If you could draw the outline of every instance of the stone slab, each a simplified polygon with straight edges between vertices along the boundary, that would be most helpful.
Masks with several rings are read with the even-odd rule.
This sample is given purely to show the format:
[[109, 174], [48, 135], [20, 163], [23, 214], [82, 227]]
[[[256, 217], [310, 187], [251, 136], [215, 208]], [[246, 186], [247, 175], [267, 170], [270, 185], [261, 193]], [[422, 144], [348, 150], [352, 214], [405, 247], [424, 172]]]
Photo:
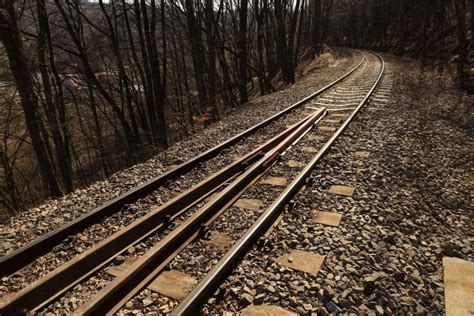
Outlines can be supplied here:
[[362, 158], [369, 158], [370, 154], [369, 152], [365, 151], [356, 151], [355, 154], [355, 156]]
[[238, 313], [238, 315], [243, 316], [296, 316], [297, 314], [290, 311], [284, 309], [278, 306], [270, 305], [262, 305], [254, 306], [256, 305], [252, 305], [245, 308]]
[[231, 247], [232, 238], [228, 235], [223, 233], [217, 233], [209, 240], [202, 240], [203, 244], [209, 247], [213, 248], [217, 248], [225, 250]]
[[444, 280], [445, 290], [445, 312], [447, 316], [455, 316], [474, 315], [474, 262], [471, 262], [457, 258], [445, 257], [443, 259]]
[[308, 140], [313, 141], [321, 141], [325, 140], [325, 137], [317, 135], [308, 135], [307, 138]]
[[334, 226], [339, 226], [342, 218], [342, 214], [332, 212], [318, 211], [317, 211], [314, 216], [313, 220], [317, 223], [325, 225]]
[[233, 204], [233, 207], [251, 210], [255, 211], [259, 209], [263, 204], [262, 201], [255, 199], [247, 199], [243, 198], [238, 200]]
[[148, 287], [150, 290], [161, 294], [174, 299], [180, 300], [185, 298], [196, 284], [197, 284], [197, 280], [193, 277], [189, 275], [179, 271], [175, 270], [169, 270], [171, 271], [166, 271], [160, 274]]
[[281, 265], [297, 270], [309, 273], [315, 275], [317, 275], [324, 260], [325, 256], [318, 255], [313, 253], [300, 250], [293, 250], [288, 253], [276, 259], [276, 262]]
[[275, 186], [286, 186], [288, 181], [287, 180], [286, 178], [280, 177], [276, 177], [268, 176], [266, 177], [260, 181], [260, 183]]
[[338, 117], [342, 118], [344, 117], [348, 117], [348, 114], [340, 113], [332, 113], [331, 112], [330, 117]]
[[106, 273], [115, 277], [119, 277], [120, 276], [129, 269], [138, 258], [139, 257], [131, 257], [123, 262], [122, 264], [116, 266], [112, 266], [112, 267], [106, 270]]
[[339, 195], [348, 196], [352, 196], [355, 190], [356, 189], [352, 186], [336, 185], [334, 185], [329, 188], [328, 193]]
[[337, 124], [341, 122], [341, 120], [337, 119], [327, 119], [323, 121], [320, 123], [333, 124]]
[[305, 146], [301, 148], [301, 150], [309, 153], [317, 153], [319, 150], [317, 148]]
[[323, 126], [319, 126], [319, 128], [317, 128], [321, 131], [328, 132], [335, 132], [336, 130], [336, 128], [332, 127]]
[[303, 167], [306, 165], [304, 163], [293, 160], [289, 160], [287, 163], [288, 166], [292, 168]]

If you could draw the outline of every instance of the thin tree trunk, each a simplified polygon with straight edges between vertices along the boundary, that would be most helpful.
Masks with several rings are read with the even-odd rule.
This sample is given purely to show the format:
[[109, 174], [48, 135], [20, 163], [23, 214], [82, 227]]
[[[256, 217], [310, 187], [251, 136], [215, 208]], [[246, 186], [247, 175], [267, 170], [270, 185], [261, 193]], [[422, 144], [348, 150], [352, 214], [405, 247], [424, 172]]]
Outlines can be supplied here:
[[466, 38], [465, 19], [466, 8], [464, 0], [454, 0], [456, 15], [457, 22], [456, 25], [459, 54], [458, 73], [460, 80], [462, 86], [466, 87], [468, 83], [469, 79], [468, 64], [468, 46]]
[[54, 0], [59, 12], [63, 18], [68, 32], [78, 51], [78, 56], [80, 59], [84, 68], [84, 74], [87, 80], [94, 84], [97, 90], [108, 104], [109, 104], [116, 115], [122, 126], [128, 148], [128, 153], [134, 153], [137, 146], [136, 140], [134, 138], [132, 129], [122, 109], [118, 106], [110, 93], [98, 79], [90, 63], [89, 56], [83, 42], [82, 41], [83, 39], [78, 29], [75, 28], [72, 23], [72, 16], [68, 16], [63, 6], [62, 1], [58, 0]]
[[277, 58], [280, 69], [281, 70], [283, 79], [286, 84], [290, 84], [294, 83], [294, 72], [292, 69], [291, 62], [287, 62], [292, 59], [290, 57], [286, 40], [286, 33], [284, 17], [283, 12], [282, 0], [275, 0], [274, 3], [275, 9], [276, 31], [275, 37], [276, 37], [277, 54]]
[[[133, 6], [134, 10], [138, 38], [138, 42], [140, 46], [140, 51], [142, 59], [143, 72], [142, 77], [143, 92], [145, 95], [147, 116], [148, 120], [147, 125], [149, 125], [149, 137], [154, 144], [156, 138], [154, 137], [155, 131], [153, 130], [157, 123], [155, 122], [157, 121], [155, 109], [155, 98], [154, 93], [151, 73], [149, 61], [148, 54], [145, 43], [145, 37], [143, 31], [141, 13], [139, 0], [134, 0]], [[129, 30], [130, 41], [133, 42], [133, 35]], [[126, 16], [125, 20], [127, 23], [128, 19]], [[138, 58], [136, 57], [136, 58], [138, 62]]]
[[240, 0], [239, 17], [239, 29], [238, 44], [239, 74], [239, 81], [240, 103], [242, 104], [248, 102], [248, 96], [247, 85], [248, 81], [247, 74], [248, 51], [247, 36], [247, 23], [248, 1], [246, 0]]
[[56, 155], [63, 182], [66, 192], [70, 192], [74, 190], [74, 185], [71, 166], [69, 150], [65, 141], [67, 135], [63, 135], [58, 115], [57, 105], [54, 104], [53, 97], [52, 80], [49, 69], [47, 55], [53, 53], [48, 51], [48, 38], [50, 33], [47, 9], [45, 0], [38, 0], [37, 5], [38, 23], [39, 27], [38, 36], [38, 60], [42, 81], [43, 93], [45, 100], [46, 114], [50, 128], [55, 147]]
[[257, 53], [258, 75], [259, 83], [260, 95], [265, 95], [268, 90], [265, 84], [265, 65], [263, 47], [263, 21], [264, 15], [263, 11], [260, 7], [259, 0], [254, 0], [254, 9], [256, 17], [257, 31]]
[[154, 104], [156, 119], [156, 126], [152, 126], [152, 128], [155, 132], [154, 136], [158, 143], [163, 147], [167, 147], [168, 145], [165, 112], [164, 110], [166, 97], [165, 90], [166, 89], [163, 83], [160, 66], [160, 62], [157, 49], [156, 38], [156, 5], [155, 0], [151, 0], [150, 4], [151, 10], [151, 20], [148, 22], [147, 5], [147, 0], [141, 0], [141, 4], [144, 30], [147, 47], [149, 53], [152, 81], [152, 85], [154, 93], [154, 98], [155, 104]]
[[216, 57], [216, 48], [214, 26], [214, 6], [213, 0], [206, 0], [205, 17], [206, 31], [206, 35], [208, 50], [208, 83], [209, 101], [209, 105], [211, 108], [211, 115], [214, 121], [217, 121], [219, 118], [219, 112], [216, 100], [216, 84], [217, 80]]
[[194, 5], [193, 0], [186, 0], [185, 3], [187, 23], [188, 25], [188, 30], [191, 47], [191, 51], [195, 75], [198, 94], [200, 105], [203, 109], [209, 105], [209, 101], [205, 78], [205, 68], [204, 55], [202, 47], [202, 34], [200, 26], [197, 23], [195, 15], [195, 9]]

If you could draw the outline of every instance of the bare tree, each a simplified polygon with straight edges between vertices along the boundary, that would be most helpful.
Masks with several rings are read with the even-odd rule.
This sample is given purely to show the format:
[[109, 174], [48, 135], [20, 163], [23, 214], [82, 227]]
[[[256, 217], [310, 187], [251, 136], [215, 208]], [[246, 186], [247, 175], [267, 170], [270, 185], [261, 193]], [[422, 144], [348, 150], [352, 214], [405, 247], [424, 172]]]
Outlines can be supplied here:
[[56, 196], [62, 195], [62, 189], [57, 179], [53, 162], [47, 148], [46, 139], [42, 132], [41, 120], [38, 113], [38, 98], [34, 90], [34, 87], [31, 69], [23, 47], [23, 41], [18, 24], [18, 18], [16, 5], [16, 1], [12, 0], [4, 0], [0, 2], [0, 38], [6, 50], [8, 57], [12, 74], [14, 78], [20, 96], [26, 123], [37, 159], [40, 166], [41, 174], [43, 178], [48, 184], [48, 188], [51, 195]]

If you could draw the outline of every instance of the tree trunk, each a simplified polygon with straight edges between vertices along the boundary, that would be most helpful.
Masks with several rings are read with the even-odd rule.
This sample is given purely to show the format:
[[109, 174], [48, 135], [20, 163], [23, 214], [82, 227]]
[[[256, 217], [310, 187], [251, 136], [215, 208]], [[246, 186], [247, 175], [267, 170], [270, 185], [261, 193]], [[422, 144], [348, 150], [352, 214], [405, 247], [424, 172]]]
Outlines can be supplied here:
[[469, 80], [468, 59], [468, 46], [466, 38], [465, 19], [466, 8], [464, 0], [454, 0], [456, 14], [456, 18], [457, 22], [456, 25], [459, 54], [458, 73], [462, 87], [467, 87]]
[[282, 2], [281, 0], [275, 0], [274, 3], [275, 9], [276, 31], [275, 37], [276, 37], [277, 54], [277, 58], [280, 70], [281, 70], [283, 79], [286, 84], [293, 84], [295, 80], [294, 79], [294, 72], [291, 65], [292, 64], [290, 56], [288, 50], [286, 39], [286, 33]]
[[240, 0], [239, 17], [239, 30], [238, 43], [239, 75], [239, 81], [240, 103], [242, 104], [248, 102], [248, 96], [247, 85], [248, 81], [247, 74], [248, 47], [247, 40], [247, 23], [248, 1], [246, 0]]
[[260, 7], [259, 0], [254, 0], [254, 9], [256, 18], [257, 30], [257, 53], [258, 75], [259, 83], [260, 95], [264, 95], [269, 90], [266, 86], [265, 81], [265, 67], [263, 47], [263, 23], [264, 15], [263, 11]]
[[209, 105], [211, 108], [211, 115], [214, 121], [219, 120], [219, 112], [216, 100], [216, 78], [217, 74], [216, 63], [216, 48], [214, 26], [214, 6], [213, 0], [206, 0], [205, 17], [206, 31], [206, 35], [208, 50], [208, 79]]
[[47, 184], [50, 194], [54, 196], [59, 196], [63, 193], [60, 185], [56, 177], [52, 160], [48, 153], [45, 141], [41, 132], [41, 124], [38, 112], [38, 100], [34, 90], [32, 74], [27, 58], [24, 51], [22, 39], [20, 32], [14, 0], [5, 0], [0, 2], [0, 27], [1, 39], [4, 45], [10, 64], [10, 68], [16, 83], [25, 117], [26, 123], [37, 159], [39, 164], [42, 177]]
[[[294, 56], [296, 56], [295, 45], [296, 36], [298, 19], [298, 13], [300, 9], [301, 0], [296, 0], [296, 3], [291, 16], [290, 17], [290, 31], [288, 37], [289, 35], [288, 59], [289, 67], [291, 67], [291, 73], [292, 71], [294, 77], [295, 68], [296, 68], [295, 60]], [[294, 82], [294, 78], [293, 78], [293, 82]]]
[[206, 83], [205, 78], [205, 70], [204, 53], [202, 47], [202, 35], [200, 26], [197, 23], [195, 15], [195, 9], [194, 5], [193, 0], [186, 0], [185, 3], [186, 11], [186, 15], [188, 27], [189, 38], [191, 46], [191, 51], [195, 75], [198, 94], [200, 105], [203, 109], [209, 105], [209, 100], [208, 96]]
[[147, 7], [148, 7], [146, 0], [141, 0], [142, 16], [146, 43], [149, 54], [152, 80], [152, 84], [155, 102], [154, 106], [156, 118], [156, 126], [151, 127], [154, 132], [154, 136], [158, 144], [164, 147], [168, 146], [165, 113], [164, 109], [166, 97], [166, 88], [163, 84], [158, 53], [156, 43], [156, 5], [155, 0], [151, 0], [150, 4], [151, 10], [151, 20], [148, 21]]
[[[148, 55], [146, 48], [145, 41], [145, 37], [143, 31], [141, 13], [139, 0], [134, 0], [133, 6], [135, 15], [136, 29], [137, 29], [138, 41], [140, 48], [140, 52], [142, 60], [143, 72], [140, 71], [142, 78], [143, 92], [145, 95], [147, 119], [147, 124], [149, 127], [149, 137], [154, 144], [155, 140], [154, 136], [155, 132], [152, 128], [156, 127], [157, 121], [155, 109], [155, 99], [152, 86], [153, 85]], [[130, 29], [129, 34], [130, 40], [133, 44], [133, 35]], [[138, 67], [140, 67], [140, 63], [138, 61], [138, 57], [134, 57], [137, 61]], [[127, 23], [128, 19], [127, 15], [125, 15], [125, 22]]]
[[47, 8], [45, 0], [37, 0], [38, 27], [38, 60], [42, 81], [45, 103], [47, 117], [55, 147], [57, 160], [66, 192], [72, 192], [74, 189], [74, 185], [68, 144], [66, 140], [68, 137], [67, 130], [63, 132], [59, 118], [58, 109], [59, 104], [54, 104], [53, 97], [52, 80], [49, 68], [47, 54], [54, 54], [48, 50], [48, 40], [50, 32]]
[[[87, 80], [93, 84], [104, 99], [111, 107], [120, 122], [122, 126], [129, 153], [131, 154], [135, 152], [137, 147], [136, 139], [134, 138], [133, 131], [122, 108], [117, 105], [111, 93], [106, 89], [102, 83], [97, 77], [90, 62], [90, 57], [87, 53], [87, 50], [83, 42], [83, 37], [80, 31], [75, 27], [73, 17], [66, 12], [63, 5], [63, 2], [59, 0], [54, 0], [59, 12], [63, 18], [66, 26], [66, 29], [72, 40], [78, 52], [77, 54], [81, 61], [84, 68], [84, 75]], [[77, 11], [80, 8], [76, 7]], [[70, 10], [68, 10], [69, 14]]]

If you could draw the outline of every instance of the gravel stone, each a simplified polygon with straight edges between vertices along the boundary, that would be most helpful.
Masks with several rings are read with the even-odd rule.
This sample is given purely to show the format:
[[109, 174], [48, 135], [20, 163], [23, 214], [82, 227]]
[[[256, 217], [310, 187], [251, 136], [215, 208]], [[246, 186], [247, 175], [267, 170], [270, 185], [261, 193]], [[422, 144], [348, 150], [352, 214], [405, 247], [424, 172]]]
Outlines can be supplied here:
[[[454, 88], [450, 77], [440, 74], [432, 69], [422, 71], [416, 62], [386, 55], [386, 73], [382, 78], [381, 89], [389, 91], [390, 97], [383, 101], [375, 97], [349, 126], [312, 174], [312, 181], [298, 195], [291, 211], [285, 212], [280, 222], [267, 238], [269, 247], [264, 253], [255, 247], [244, 259], [223, 286], [232, 286], [235, 280], [245, 280], [250, 275], [263, 289], [275, 281], [279, 298], [268, 297], [264, 303], [273, 303], [294, 310], [309, 303], [316, 307], [319, 314], [324, 315], [335, 305], [344, 313], [395, 314], [444, 313], [444, 297], [442, 257], [447, 255], [473, 261], [469, 215], [471, 206], [473, 158], [472, 115], [469, 105], [474, 103], [474, 98]], [[287, 272], [266, 262], [287, 252], [291, 247], [327, 256], [317, 277], [296, 271]], [[312, 224], [311, 220], [314, 209], [345, 214], [338, 228]], [[326, 189], [337, 184], [351, 184], [357, 189], [352, 197], [329, 195]], [[207, 310], [218, 313], [222, 310], [238, 311], [235, 300], [230, 299], [213, 306], [206, 306]], [[293, 285], [307, 281], [311, 286], [300, 294]], [[369, 158], [362, 159], [354, 155], [357, 150], [370, 153]], [[296, 295], [298, 303], [296, 309], [289, 304], [289, 298]], [[276, 272], [280, 273], [283, 280], [276, 280]]]
[[253, 299], [251, 295], [247, 294], [242, 294], [239, 301], [239, 305], [244, 307], [249, 305], [253, 303]]

